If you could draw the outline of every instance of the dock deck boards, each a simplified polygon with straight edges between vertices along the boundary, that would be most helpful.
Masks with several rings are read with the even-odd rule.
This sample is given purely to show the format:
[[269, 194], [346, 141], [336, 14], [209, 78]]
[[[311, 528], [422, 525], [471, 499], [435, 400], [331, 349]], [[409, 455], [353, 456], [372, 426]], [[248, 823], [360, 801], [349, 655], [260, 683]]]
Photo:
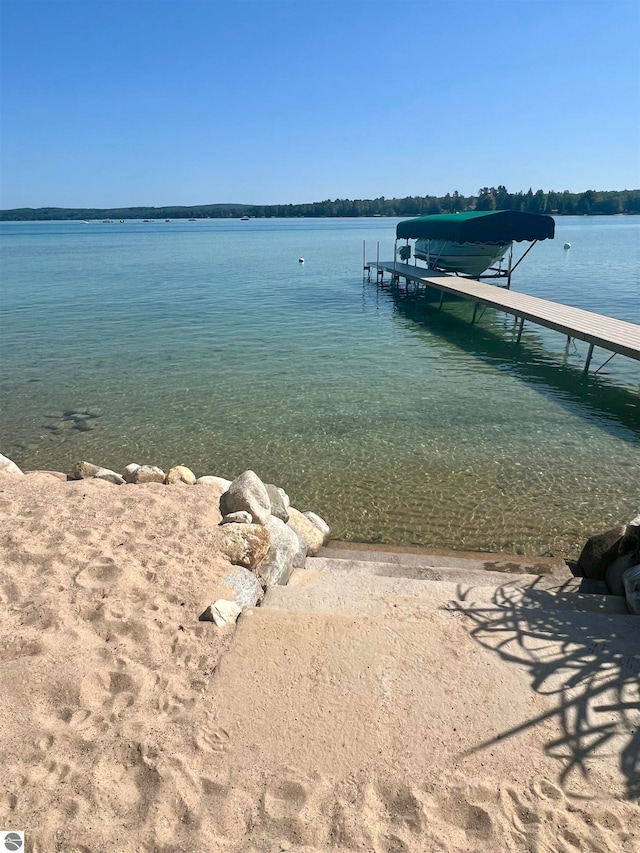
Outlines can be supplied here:
[[610, 351], [640, 361], [640, 325], [537, 297], [471, 279], [436, 272], [408, 264], [391, 262], [371, 262], [368, 266], [427, 286], [438, 289], [552, 329]]

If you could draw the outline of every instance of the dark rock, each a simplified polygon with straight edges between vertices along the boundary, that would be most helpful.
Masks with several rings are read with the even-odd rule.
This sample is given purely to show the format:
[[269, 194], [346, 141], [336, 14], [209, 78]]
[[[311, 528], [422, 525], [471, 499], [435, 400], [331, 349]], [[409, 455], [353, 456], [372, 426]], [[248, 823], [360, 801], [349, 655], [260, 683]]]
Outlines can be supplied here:
[[622, 538], [625, 533], [626, 526], [620, 526], [595, 535], [589, 538], [582, 551], [577, 563], [587, 578], [605, 579], [607, 567], [620, 555], [620, 546]]
[[606, 571], [606, 580], [607, 586], [612, 595], [619, 596], [625, 596], [625, 591], [623, 581], [623, 576], [626, 571], [637, 564], [637, 558], [631, 554], [627, 554], [619, 557], [610, 564]]

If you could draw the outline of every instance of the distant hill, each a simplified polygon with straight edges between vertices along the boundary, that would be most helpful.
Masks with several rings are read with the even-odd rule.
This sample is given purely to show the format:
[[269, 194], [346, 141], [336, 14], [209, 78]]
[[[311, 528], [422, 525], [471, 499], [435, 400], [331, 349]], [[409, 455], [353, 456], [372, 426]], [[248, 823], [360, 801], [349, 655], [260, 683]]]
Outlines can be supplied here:
[[23, 208], [0, 211], [0, 221], [102, 220], [220, 218], [234, 218], [247, 215], [254, 218], [277, 217], [314, 217], [417, 216], [471, 210], [512, 210], [559, 215], [591, 215], [640, 214], [640, 190], [602, 191], [588, 190], [582, 193], [533, 191], [511, 193], [503, 186], [480, 189], [477, 195], [466, 197], [456, 192], [440, 197], [427, 195], [388, 199], [384, 197], [361, 200], [339, 199], [296, 205], [215, 204], [194, 206], [136, 207], [100, 209], [86, 208]]

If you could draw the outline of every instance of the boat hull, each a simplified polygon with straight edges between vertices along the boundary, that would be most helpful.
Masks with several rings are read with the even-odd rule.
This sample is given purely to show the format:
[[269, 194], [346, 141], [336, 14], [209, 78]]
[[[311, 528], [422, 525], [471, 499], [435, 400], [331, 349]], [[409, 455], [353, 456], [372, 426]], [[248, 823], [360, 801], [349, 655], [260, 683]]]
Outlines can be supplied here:
[[459, 273], [476, 277], [480, 275], [491, 266], [502, 258], [511, 246], [511, 242], [499, 245], [476, 243], [457, 243], [450, 241], [431, 239], [417, 239], [414, 252], [416, 258], [426, 261], [430, 268]]

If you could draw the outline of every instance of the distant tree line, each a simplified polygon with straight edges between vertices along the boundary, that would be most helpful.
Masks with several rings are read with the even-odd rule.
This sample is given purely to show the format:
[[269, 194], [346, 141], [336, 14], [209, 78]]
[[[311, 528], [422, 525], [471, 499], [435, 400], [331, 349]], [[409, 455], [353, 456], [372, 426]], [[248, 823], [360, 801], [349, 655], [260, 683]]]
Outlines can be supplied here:
[[543, 214], [566, 215], [593, 215], [640, 214], [640, 190], [604, 191], [588, 190], [582, 193], [561, 192], [541, 190], [511, 193], [503, 186], [481, 188], [476, 196], [463, 196], [456, 191], [442, 196], [411, 196], [403, 198], [347, 199], [328, 200], [306, 204], [270, 205], [219, 204], [188, 207], [144, 207], [103, 209], [25, 208], [0, 211], [0, 221], [171, 219], [210, 218], [233, 218], [248, 216], [254, 218], [279, 217], [352, 217], [381, 216], [404, 217], [449, 213], [468, 210], [514, 210]]

